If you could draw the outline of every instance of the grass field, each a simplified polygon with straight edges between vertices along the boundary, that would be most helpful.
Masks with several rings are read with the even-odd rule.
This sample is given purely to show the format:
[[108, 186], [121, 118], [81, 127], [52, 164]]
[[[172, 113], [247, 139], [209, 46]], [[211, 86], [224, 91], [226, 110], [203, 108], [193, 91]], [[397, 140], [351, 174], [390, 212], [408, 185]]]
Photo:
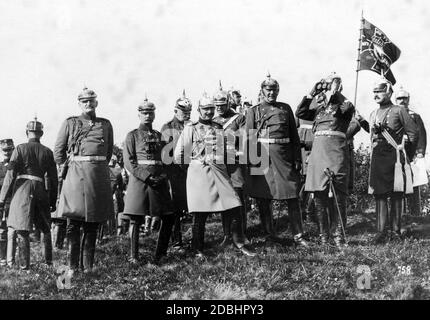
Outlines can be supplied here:
[[[375, 231], [375, 213], [367, 213], [348, 217], [348, 231], [349, 246], [341, 251], [331, 247], [323, 248], [315, 243], [307, 249], [265, 242], [261, 235], [257, 217], [251, 215], [249, 223], [249, 234], [252, 239], [252, 245], [259, 254], [255, 257], [245, 257], [232, 248], [220, 250], [217, 245], [223, 239], [219, 214], [210, 218], [207, 225], [206, 239], [208, 246], [206, 258], [199, 259], [189, 254], [180, 255], [170, 252], [165, 264], [158, 266], [148, 263], [155, 244], [155, 234], [141, 240], [141, 262], [137, 265], [131, 265], [127, 262], [128, 242], [126, 237], [114, 237], [96, 249], [96, 266], [91, 274], [76, 274], [71, 280], [72, 289], [58, 289], [56, 269], [67, 262], [67, 250], [54, 251], [54, 267], [44, 266], [39, 243], [31, 243], [31, 271], [23, 271], [16, 269], [0, 269], [0, 299], [196, 299], [408, 299], [430, 299], [430, 220], [429, 216], [412, 219], [412, 236], [403, 242], [375, 246], [370, 243]], [[364, 276], [356, 271], [361, 264], [370, 267], [370, 289], [357, 289], [357, 279]], [[286, 216], [275, 214], [280, 235], [287, 239], [291, 239]], [[308, 221], [305, 225], [310, 241], [316, 241], [316, 226]], [[184, 239], [190, 239], [190, 224], [186, 223], [184, 227]]]

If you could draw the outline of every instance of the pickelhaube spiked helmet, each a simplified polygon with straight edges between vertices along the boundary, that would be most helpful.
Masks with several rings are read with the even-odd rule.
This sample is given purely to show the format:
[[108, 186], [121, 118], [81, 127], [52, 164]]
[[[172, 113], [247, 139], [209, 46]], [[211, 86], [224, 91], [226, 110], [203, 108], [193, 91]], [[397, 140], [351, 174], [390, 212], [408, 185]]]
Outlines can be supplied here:
[[401, 86], [397, 92], [396, 93], [396, 99], [399, 98], [409, 98], [410, 96], [409, 92], [407, 91]]
[[139, 104], [138, 109], [139, 113], [141, 111], [155, 111], [156, 108], [155, 107], [154, 103], [150, 102], [146, 96], [143, 102]]
[[214, 107], [214, 103], [212, 98], [211, 98], [205, 91], [199, 101], [199, 108], [207, 108]]
[[37, 117], [35, 117], [34, 120], [27, 123], [26, 130], [32, 132], [42, 132], [43, 130], [43, 126], [41, 122], [37, 121]]
[[0, 146], [1, 150], [5, 151], [14, 149], [14, 144], [12, 139], [4, 139], [0, 140]]
[[272, 87], [276, 87], [274, 88], [279, 89], [279, 84], [275, 79], [271, 78], [271, 76], [269, 72], [268, 71], [266, 78], [261, 84], [261, 88], [267, 87], [271, 88]]
[[185, 93], [185, 89], [184, 89], [181, 97], [176, 100], [175, 108], [184, 111], [191, 111], [192, 107], [192, 103], [191, 103], [190, 99], [187, 98]]
[[89, 100], [96, 99], [97, 97], [96, 93], [92, 90], [91, 90], [86, 87], [84, 87], [82, 92], [78, 95], [78, 100]]
[[223, 90], [222, 85], [220, 80], [219, 82], [219, 88], [214, 94], [213, 99], [213, 103], [216, 105], [223, 105], [228, 104], [229, 100], [229, 97], [228, 92]]

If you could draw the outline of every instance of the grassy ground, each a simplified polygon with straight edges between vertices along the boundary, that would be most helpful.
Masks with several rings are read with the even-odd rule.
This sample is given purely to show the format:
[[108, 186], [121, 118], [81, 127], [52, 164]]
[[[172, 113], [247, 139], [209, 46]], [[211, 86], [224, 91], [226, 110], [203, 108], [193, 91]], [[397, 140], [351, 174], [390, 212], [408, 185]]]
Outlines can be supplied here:
[[[349, 216], [347, 233], [350, 245], [342, 251], [329, 247], [323, 248], [314, 243], [307, 249], [284, 245], [266, 243], [261, 236], [257, 217], [251, 215], [249, 233], [252, 238], [252, 245], [259, 255], [255, 257], [245, 257], [233, 249], [220, 249], [216, 246], [222, 239], [220, 216], [214, 216], [208, 221], [206, 237], [208, 245], [207, 258], [199, 259], [187, 254], [181, 256], [170, 252], [166, 263], [159, 267], [148, 262], [155, 244], [155, 236], [141, 239], [141, 264], [130, 266], [127, 261], [128, 243], [126, 237], [113, 238], [96, 248], [96, 269], [90, 274], [77, 274], [71, 279], [72, 289], [58, 289], [56, 283], [58, 266], [67, 264], [67, 251], [63, 250], [54, 253], [54, 267], [44, 267], [39, 244], [31, 243], [31, 257], [32, 265], [30, 271], [0, 269], [0, 299], [7, 299], [430, 299], [430, 227], [429, 217], [412, 219], [412, 237], [401, 243], [373, 246], [370, 242], [374, 234], [375, 217], [373, 213]], [[357, 287], [357, 280], [360, 275], [357, 271], [359, 265], [367, 265], [371, 272], [370, 289], [360, 291]], [[277, 217], [277, 227], [283, 237], [291, 239], [286, 216]], [[305, 224], [311, 241], [315, 241], [316, 229], [314, 223], [310, 222]], [[184, 238], [190, 239], [190, 225], [186, 223]]]

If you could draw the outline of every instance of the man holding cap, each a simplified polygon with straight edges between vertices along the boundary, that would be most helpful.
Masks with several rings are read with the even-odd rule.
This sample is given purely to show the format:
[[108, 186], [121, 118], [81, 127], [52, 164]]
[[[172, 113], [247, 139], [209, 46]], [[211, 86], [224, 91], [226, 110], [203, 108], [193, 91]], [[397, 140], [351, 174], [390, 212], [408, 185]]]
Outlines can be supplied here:
[[[173, 247], [178, 250], [182, 250], [181, 217], [188, 211], [186, 195], [186, 184], [187, 168], [182, 162], [178, 164], [173, 163], [168, 166], [168, 177], [170, 182], [173, 205], [175, 212], [175, 222], [173, 232]], [[167, 144], [171, 144], [171, 148], [169, 148], [169, 156], [172, 160], [175, 147], [186, 123], [190, 120], [192, 105], [191, 101], [186, 97], [184, 89], [182, 96], [176, 100], [173, 119], [163, 125], [161, 131], [164, 140]]]
[[[417, 145], [415, 153], [412, 158], [408, 160], [413, 161], [416, 159], [424, 158], [426, 151], [426, 130], [424, 124], [420, 115], [413, 111], [409, 108], [410, 96], [409, 92], [408, 92], [401, 87], [399, 91], [396, 94], [396, 104], [400, 106], [405, 108], [416, 125], [418, 130]], [[421, 215], [420, 194], [420, 190], [419, 185], [413, 188], [414, 193], [407, 196], [409, 204], [410, 210], [411, 215]]]
[[[7, 238], [7, 219], [9, 211], [11, 197], [8, 195], [5, 202], [4, 209], [0, 213], [0, 220], [1, 218], [0, 227], [0, 266], [6, 266]], [[1, 189], [8, 169], [10, 158], [14, 149], [14, 144], [12, 139], [4, 139], [0, 141], [0, 148], [3, 156], [3, 160], [0, 164], [0, 189]]]
[[[57, 171], [52, 151], [40, 143], [40, 139], [43, 134], [43, 124], [36, 119], [27, 123], [26, 132], [29, 142], [18, 145], [11, 155], [7, 173], [0, 194], [0, 210], [4, 209], [5, 201], [9, 194], [13, 192], [8, 220], [7, 219], [8, 232], [7, 264], [11, 267], [15, 264], [16, 235], [19, 239], [21, 268], [28, 271], [30, 264], [30, 244], [29, 233], [32, 229], [32, 223], [43, 233], [45, 264], [52, 265], [52, 243], [50, 229], [50, 212], [55, 210], [58, 181]], [[45, 176], [50, 187], [49, 194], [45, 188]]]
[[[114, 214], [112, 194], [110, 182], [110, 174], [108, 164], [113, 152], [113, 130], [110, 121], [104, 118], [95, 117], [98, 104], [96, 92], [85, 87], [78, 97], [78, 104], [82, 111], [81, 115], [67, 118], [63, 123], [58, 134], [54, 151], [55, 160], [58, 164], [63, 166], [62, 170], [63, 184], [59, 202], [59, 214], [67, 218], [67, 235], [69, 242], [69, 266], [72, 271], [78, 271], [80, 264], [82, 271], [91, 271], [93, 267], [98, 225], [111, 218]], [[83, 237], [79, 230], [83, 227]]]
[[123, 214], [130, 217], [130, 225], [129, 229], [130, 243], [130, 252], [129, 261], [132, 263], [137, 263], [139, 257], [138, 253], [139, 247], [139, 231], [142, 220], [145, 215], [161, 218], [161, 225], [158, 236], [158, 239], [153, 262], [157, 264], [161, 262], [161, 259], [167, 255], [167, 251], [173, 225], [175, 221], [175, 216], [173, 213], [169, 191], [166, 169], [162, 161], [162, 151], [165, 143], [162, 139], [162, 134], [151, 127], [155, 117], [155, 104], [145, 99], [143, 103], [138, 106], [140, 124], [138, 128], [133, 130], [127, 134], [123, 151], [123, 158], [125, 167], [130, 173], [129, 183], [127, 189], [127, 193], [125, 197], [125, 205]]

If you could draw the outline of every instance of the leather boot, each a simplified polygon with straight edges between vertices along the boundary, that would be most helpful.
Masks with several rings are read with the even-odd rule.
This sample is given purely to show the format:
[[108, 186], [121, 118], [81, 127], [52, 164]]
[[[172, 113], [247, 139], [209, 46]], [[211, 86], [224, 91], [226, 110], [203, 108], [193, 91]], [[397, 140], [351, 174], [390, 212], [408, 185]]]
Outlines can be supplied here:
[[399, 240], [401, 232], [401, 219], [403, 206], [402, 205], [402, 200], [401, 196], [397, 196], [397, 197], [393, 196], [395, 197], [391, 197], [391, 203], [390, 216], [391, 224], [390, 228], [393, 233], [393, 239], [391, 240]]
[[319, 235], [321, 243], [322, 245], [327, 244], [329, 236], [328, 223], [328, 218], [326, 204], [327, 198], [326, 200], [326, 195], [325, 195], [321, 193], [315, 193], [314, 204], [315, 202], [315, 213], [317, 217], [318, 224], [319, 230]]
[[56, 248], [61, 249], [63, 249], [65, 236], [66, 234], [66, 229], [65, 225], [59, 225], [58, 227], [57, 234], [57, 238], [55, 244], [54, 244]]
[[94, 264], [95, 249], [97, 237], [97, 233], [94, 229], [90, 231], [84, 231], [83, 241], [82, 248], [83, 253], [82, 266], [84, 272], [91, 272]]
[[154, 216], [153, 218], [152, 216], [151, 228], [151, 232], [158, 232], [160, 229], [161, 222], [160, 217], [156, 216]]
[[[151, 228], [152, 217], [147, 215], [146, 217], [145, 215], [145, 221], [143, 231], [143, 235], [146, 236], [150, 234]], [[131, 227], [131, 222], [130, 224], [130, 229]]]
[[19, 231], [17, 232], [18, 236], [18, 245], [20, 264], [20, 268], [23, 270], [29, 270], [30, 266], [30, 243], [29, 232], [25, 231]]
[[52, 265], [52, 240], [51, 233], [49, 232], [42, 234], [44, 250], [45, 263], [48, 265]]
[[81, 245], [80, 242], [80, 228], [68, 228], [67, 233], [68, 240], [69, 244], [69, 268], [74, 271], [78, 271], [79, 269], [79, 262]]
[[130, 252], [129, 261], [135, 264], [138, 260], [139, 252], [139, 228], [140, 228], [139, 224], [134, 221], [130, 221], [129, 231], [130, 243]]
[[173, 226], [175, 222], [175, 218], [176, 218], [174, 214], [170, 214], [161, 217], [161, 224], [156, 247], [155, 256], [155, 263], [159, 263], [161, 258], [167, 255], [167, 251], [169, 242], [172, 232]]
[[387, 234], [386, 229], [387, 221], [388, 217], [388, 213], [387, 198], [385, 197], [375, 197], [376, 208], [377, 228], [377, 233], [374, 239], [374, 243], [377, 244], [385, 243]]
[[0, 241], [0, 266], [6, 266], [7, 248], [7, 241]]
[[181, 212], [176, 212], [174, 215], [174, 223], [172, 233], [172, 237], [173, 247], [178, 248], [178, 249], [182, 247], [182, 239], [181, 220]]
[[16, 238], [17, 236], [16, 232], [13, 228], [9, 227], [8, 230], [7, 252], [7, 263], [8, 267], [12, 267], [15, 263], [16, 248], [17, 246]]
[[231, 214], [233, 213], [229, 210], [228, 210], [221, 213], [221, 218], [222, 222], [223, 232], [224, 235], [223, 240], [220, 244], [220, 247], [224, 248], [232, 244], [233, 243], [232, 236], [232, 219]]
[[192, 235], [192, 239], [191, 246], [193, 250], [197, 252], [198, 255], [203, 255], [204, 243], [205, 225], [208, 214], [205, 212], [195, 212], [194, 215], [193, 220]]

